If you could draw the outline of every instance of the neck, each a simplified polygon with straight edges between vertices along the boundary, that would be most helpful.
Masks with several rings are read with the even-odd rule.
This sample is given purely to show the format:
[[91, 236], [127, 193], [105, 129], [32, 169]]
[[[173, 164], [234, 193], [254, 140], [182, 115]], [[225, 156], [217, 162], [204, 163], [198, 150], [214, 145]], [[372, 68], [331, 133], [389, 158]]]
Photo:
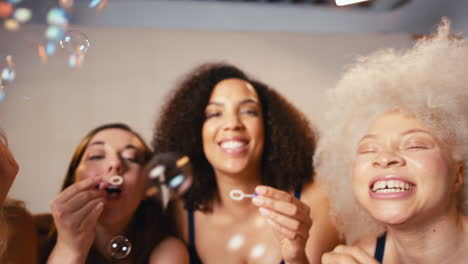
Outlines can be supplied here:
[[[460, 260], [467, 248], [467, 234], [468, 220], [455, 208], [443, 216], [436, 218], [426, 217], [416, 223], [388, 226], [388, 236], [394, 248], [394, 263], [456, 263], [455, 260]], [[448, 262], [449, 259], [454, 260]]]
[[245, 198], [241, 200], [233, 200], [230, 196], [230, 192], [233, 190], [239, 190], [246, 194], [253, 194], [256, 186], [260, 184], [260, 169], [252, 170], [234, 175], [227, 174], [220, 172], [215, 172], [219, 197], [219, 201], [215, 203], [214, 210], [221, 210], [232, 216], [244, 218], [254, 212], [257, 213], [257, 208], [252, 204], [251, 199], [253, 198]]

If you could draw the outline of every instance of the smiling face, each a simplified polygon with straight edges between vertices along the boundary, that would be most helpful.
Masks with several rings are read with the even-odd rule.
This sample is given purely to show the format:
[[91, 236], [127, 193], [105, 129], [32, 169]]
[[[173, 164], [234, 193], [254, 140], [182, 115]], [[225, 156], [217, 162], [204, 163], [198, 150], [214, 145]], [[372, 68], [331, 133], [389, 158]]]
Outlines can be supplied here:
[[144, 148], [142, 142], [131, 132], [116, 128], [105, 129], [97, 133], [91, 138], [80, 162], [75, 172], [75, 180], [78, 181], [89, 177], [102, 176], [104, 181], [108, 181], [113, 176], [119, 175], [123, 178], [123, 182], [120, 186], [121, 194], [113, 193], [107, 193], [105, 208], [101, 217], [101, 222], [110, 223], [114, 221], [122, 221], [130, 219], [140, 202], [143, 196], [144, 186], [144, 177], [140, 176], [144, 159]]
[[262, 108], [257, 94], [255, 90], [248, 82], [238, 79], [227, 79], [218, 83], [213, 90], [208, 104], [205, 109], [205, 121], [202, 128], [203, 147], [205, 155], [217, 174], [221, 173], [225, 174], [234, 175], [247, 172], [258, 173], [259, 171], [264, 142], [264, 133]]
[[456, 193], [459, 189], [462, 182], [461, 168], [450, 157], [449, 153], [423, 124], [412, 116], [398, 111], [393, 111], [382, 115], [370, 126], [366, 134], [359, 143], [353, 165], [353, 189], [356, 197], [363, 207], [376, 219], [387, 224], [399, 224], [404, 223], [410, 219], [423, 219], [443, 214], [456, 206]]

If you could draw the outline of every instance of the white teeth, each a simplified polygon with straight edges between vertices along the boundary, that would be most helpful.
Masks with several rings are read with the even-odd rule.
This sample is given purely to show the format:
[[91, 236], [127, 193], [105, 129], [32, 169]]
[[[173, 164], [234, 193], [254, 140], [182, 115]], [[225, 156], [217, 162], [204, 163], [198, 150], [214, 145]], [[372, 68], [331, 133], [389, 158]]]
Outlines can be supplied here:
[[411, 190], [414, 186], [399, 180], [390, 180], [388, 181], [382, 180], [375, 182], [372, 187], [372, 191], [379, 193], [387, 193], [402, 192]]
[[222, 141], [221, 147], [225, 149], [234, 149], [242, 147], [246, 145], [246, 143], [241, 141], [224, 141], [223, 143]]

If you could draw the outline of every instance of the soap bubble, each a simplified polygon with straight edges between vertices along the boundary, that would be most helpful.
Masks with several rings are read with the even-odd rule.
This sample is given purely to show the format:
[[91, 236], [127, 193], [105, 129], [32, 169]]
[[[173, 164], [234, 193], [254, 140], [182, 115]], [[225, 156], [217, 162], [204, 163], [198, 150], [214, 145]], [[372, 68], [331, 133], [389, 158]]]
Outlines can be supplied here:
[[4, 28], [9, 31], [18, 31], [20, 26], [20, 24], [14, 19], [6, 19], [4, 22]]
[[59, 5], [63, 8], [68, 9], [72, 8], [74, 4], [74, 0], [59, 0]]
[[25, 23], [29, 21], [30, 20], [32, 16], [32, 12], [30, 9], [26, 8], [17, 8], [14, 13], [13, 17], [19, 22], [21, 23]]
[[86, 53], [89, 47], [89, 41], [86, 35], [80, 31], [75, 30], [71, 30], [71, 31], [66, 32], [63, 37], [60, 41], [60, 46], [68, 52], [72, 54], [75, 53], [82, 54]]
[[147, 188], [145, 193], [147, 197], [152, 197], [161, 201], [163, 208], [166, 208], [170, 200], [183, 194], [188, 190], [192, 183], [192, 169], [189, 158], [183, 155], [171, 152], [163, 153], [155, 155], [145, 167], [145, 175], [147, 175]]
[[0, 86], [4, 81], [10, 83], [14, 81], [16, 76], [16, 73], [14, 69], [15, 65], [15, 64], [11, 55], [9, 55], [5, 57], [5, 59], [7, 66], [3, 67], [3, 68], [0, 73]]
[[84, 55], [82, 54], [74, 53], [69, 55], [68, 64], [70, 68], [74, 68], [76, 69], [81, 67], [83, 63], [84, 59]]
[[56, 48], [56, 42], [54, 41], [48, 41], [45, 45], [45, 51], [48, 56], [51, 56], [55, 54]]
[[0, 77], [3, 81], [10, 82], [10, 83], [13, 82], [16, 76], [15, 70], [13, 68], [9, 67], [4, 67], [2, 71]]
[[7, 2], [0, 2], [0, 18], [8, 18], [12, 14], [13, 10], [14, 9], [12, 4]]
[[22, 2], [24, 0], [8, 0], [8, 2], [9, 2], [16, 5]]
[[66, 11], [62, 8], [53, 8], [51, 9], [50, 9], [47, 15], [47, 22], [49, 25], [64, 26], [68, 25], [68, 19], [69, 21]]
[[126, 257], [130, 254], [132, 247], [131, 242], [124, 236], [116, 236], [109, 242], [108, 247], [108, 251], [111, 257], [115, 258], [116, 259], [122, 259]]
[[88, 6], [90, 8], [94, 9], [94, 8], [98, 9], [102, 9], [107, 2], [107, 0], [91, 0]]
[[64, 32], [62, 28], [58, 26], [52, 25], [47, 28], [45, 33], [45, 37], [49, 40], [59, 41], [64, 35]]

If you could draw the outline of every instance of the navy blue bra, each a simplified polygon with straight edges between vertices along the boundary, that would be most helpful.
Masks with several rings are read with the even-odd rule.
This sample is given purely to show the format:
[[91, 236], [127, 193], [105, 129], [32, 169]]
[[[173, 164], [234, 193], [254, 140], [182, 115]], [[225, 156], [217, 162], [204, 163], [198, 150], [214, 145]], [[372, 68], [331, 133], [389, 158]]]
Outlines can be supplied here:
[[374, 257], [379, 263], [383, 263], [383, 259], [384, 255], [386, 240], [386, 233], [383, 234], [377, 238], [377, 241], [375, 250]]
[[[202, 262], [196, 250], [195, 243], [195, 238], [194, 213], [191, 209], [187, 211], [188, 215], [189, 239], [189, 243], [188, 247], [189, 251], [190, 261], [191, 264], [202, 264]], [[300, 199], [301, 193], [301, 187], [300, 187], [295, 190], [294, 195], [297, 199]], [[279, 263], [281, 264], [285, 264], [284, 260], [283, 260]]]

